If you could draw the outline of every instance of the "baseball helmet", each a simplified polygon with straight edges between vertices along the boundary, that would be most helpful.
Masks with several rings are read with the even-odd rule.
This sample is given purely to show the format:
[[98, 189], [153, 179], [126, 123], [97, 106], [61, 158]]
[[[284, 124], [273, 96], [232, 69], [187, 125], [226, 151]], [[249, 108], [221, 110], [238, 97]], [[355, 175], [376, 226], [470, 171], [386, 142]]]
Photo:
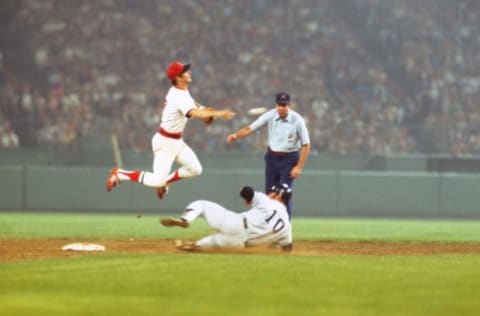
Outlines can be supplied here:
[[285, 183], [279, 183], [274, 185], [273, 185], [270, 191], [279, 194], [281, 197], [283, 202], [286, 204], [288, 203], [292, 195], [292, 189]]

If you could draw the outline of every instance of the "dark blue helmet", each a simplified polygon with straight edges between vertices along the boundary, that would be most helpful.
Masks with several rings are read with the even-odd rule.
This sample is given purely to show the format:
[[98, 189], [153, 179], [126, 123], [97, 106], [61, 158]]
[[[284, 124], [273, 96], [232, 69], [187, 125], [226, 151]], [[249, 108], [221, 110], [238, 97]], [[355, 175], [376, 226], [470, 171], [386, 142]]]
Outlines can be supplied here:
[[281, 197], [283, 202], [286, 204], [288, 203], [292, 195], [292, 190], [288, 185], [288, 184], [283, 183], [279, 183], [274, 185], [273, 185], [270, 191], [279, 194]]

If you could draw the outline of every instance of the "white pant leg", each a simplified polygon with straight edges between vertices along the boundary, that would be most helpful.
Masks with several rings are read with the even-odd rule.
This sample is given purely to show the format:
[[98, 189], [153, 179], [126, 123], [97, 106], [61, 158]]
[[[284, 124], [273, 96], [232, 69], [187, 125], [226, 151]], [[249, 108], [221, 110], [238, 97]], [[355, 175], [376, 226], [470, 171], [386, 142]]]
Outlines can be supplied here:
[[153, 166], [153, 172], [144, 172], [143, 181], [143, 185], [151, 187], [160, 187], [166, 185], [166, 180], [170, 172], [172, 165], [183, 145], [183, 140], [167, 138], [157, 133], [152, 137], [152, 150], [154, 155]]
[[176, 157], [176, 161], [182, 166], [178, 169], [180, 177], [184, 178], [188, 178], [197, 176], [202, 173], [202, 167], [200, 162], [198, 158], [192, 149], [182, 140], [183, 145], [179, 149], [178, 153]]
[[243, 239], [238, 235], [232, 235], [220, 233], [216, 233], [205, 237], [195, 242], [196, 245], [200, 247], [209, 248], [233, 247], [237, 248], [244, 247], [245, 243]]
[[169, 174], [174, 161], [177, 161], [181, 166], [178, 171], [181, 178], [187, 178], [199, 175], [202, 171], [202, 166], [196, 155], [190, 147], [181, 139], [174, 139], [168, 138], [156, 133], [152, 139], [152, 149], [154, 153], [153, 172], [144, 172], [143, 184], [150, 187], [158, 187], [165, 186], [167, 179], [173, 176]]
[[203, 238], [196, 242], [197, 245], [203, 247], [243, 247], [246, 239], [246, 234], [242, 215], [231, 211], [216, 203], [204, 200], [199, 200], [191, 203], [187, 206], [185, 212], [182, 217], [189, 222], [191, 222], [199, 216], [203, 216], [210, 227], [218, 232], [218, 233]]

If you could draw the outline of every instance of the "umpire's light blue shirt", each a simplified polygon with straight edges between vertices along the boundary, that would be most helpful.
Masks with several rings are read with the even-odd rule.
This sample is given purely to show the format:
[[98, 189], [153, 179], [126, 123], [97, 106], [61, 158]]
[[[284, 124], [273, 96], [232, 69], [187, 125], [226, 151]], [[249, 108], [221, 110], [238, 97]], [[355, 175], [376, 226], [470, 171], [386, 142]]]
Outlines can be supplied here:
[[286, 118], [281, 119], [276, 109], [271, 109], [260, 116], [253, 122], [249, 126], [253, 132], [266, 125], [268, 126], [268, 143], [271, 150], [281, 152], [294, 152], [299, 150], [303, 145], [310, 144], [310, 137], [304, 120], [302, 116], [296, 112], [290, 109]]

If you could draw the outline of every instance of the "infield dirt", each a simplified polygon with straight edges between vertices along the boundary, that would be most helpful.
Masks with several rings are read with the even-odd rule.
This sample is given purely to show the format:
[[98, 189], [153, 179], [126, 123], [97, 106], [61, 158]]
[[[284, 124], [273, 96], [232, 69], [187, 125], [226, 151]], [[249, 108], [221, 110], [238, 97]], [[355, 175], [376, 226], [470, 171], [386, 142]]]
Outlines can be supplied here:
[[[7, 262], [51, 258], [65, 258], [77, 256], [96, 255], [105, 253], [120, 254], [149, 254], [172, 253], [187, 253], [175, 248], [173, 240], [94, 240], [50, 239], [1, 239], [0, 244], [0, 262]], [[398, 255], [430, 255], [453, 254], [480, 254], [480, 243], [445, 243], [433, 242], [429, 243], [423, 242], [369, 242], [347, 241], [296, 241], [291, 252], [283, 252], [276, 248], [254, 247], [256, 248], [203, 250], [202, 253], [225, 253], [248, 254], [283, 255], [316, 256], [363, 255], [375, 256]], [[67, 244], [76, 242], [95, 243], [105, 246], [106, 250], [102, 252], [68, 251], [63, 251], [62, 247]]]

